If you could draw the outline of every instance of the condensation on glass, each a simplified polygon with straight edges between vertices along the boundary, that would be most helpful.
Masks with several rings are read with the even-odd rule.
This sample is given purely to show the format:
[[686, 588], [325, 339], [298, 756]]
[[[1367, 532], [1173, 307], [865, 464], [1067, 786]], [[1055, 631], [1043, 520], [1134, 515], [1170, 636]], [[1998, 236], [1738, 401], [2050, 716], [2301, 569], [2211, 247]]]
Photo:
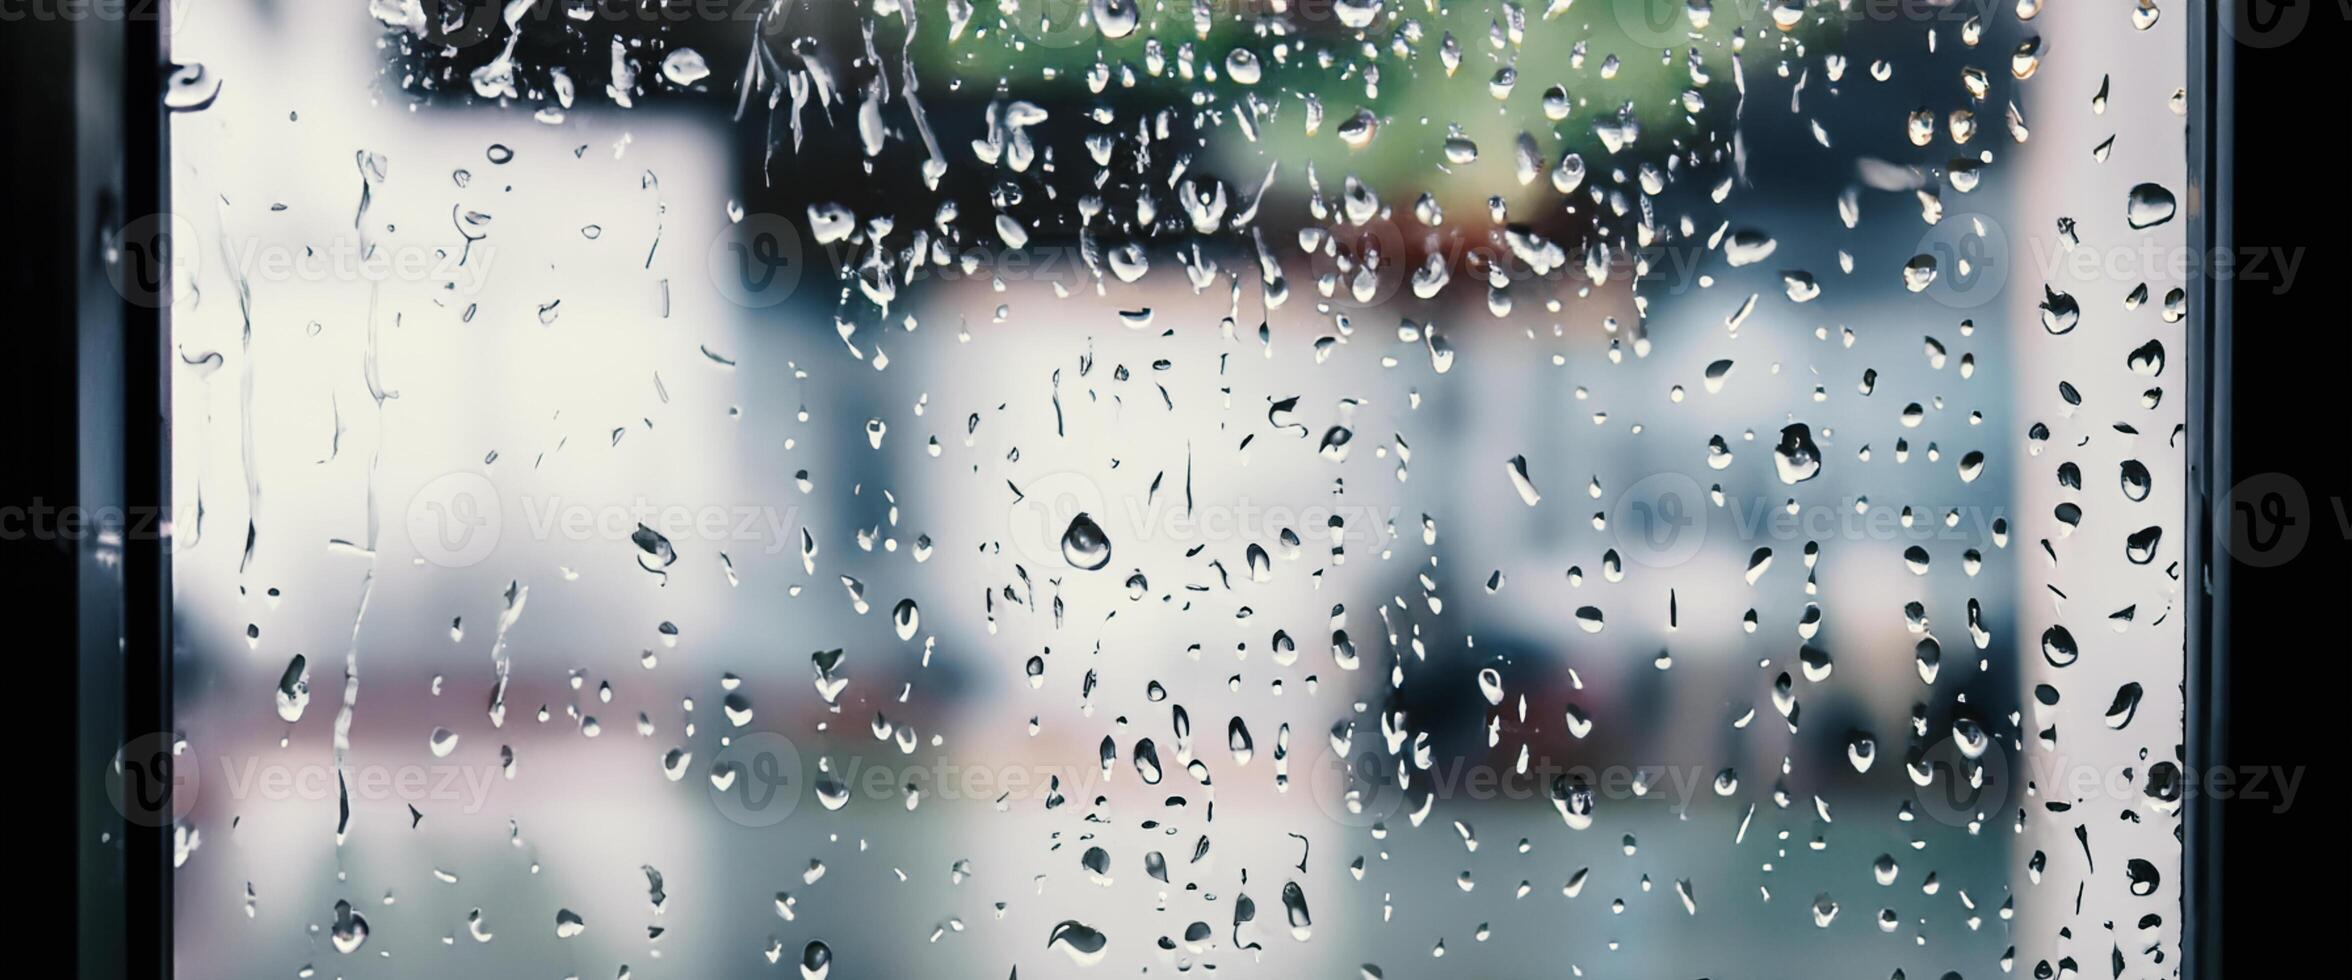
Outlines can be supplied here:
[[2183, 336], [2185, 19], [2136, 4], [1337, 0], [884, 0], [711, 4], [212, 1], [174, 19], [173, 225], [189, 243], [174, 303], [177, 701], [184, 768], [175, 943], [181, 976], [1079, 976], [1208, 970], [1319, 976], [2160, 976], [2178, 969], [2182, 707]]

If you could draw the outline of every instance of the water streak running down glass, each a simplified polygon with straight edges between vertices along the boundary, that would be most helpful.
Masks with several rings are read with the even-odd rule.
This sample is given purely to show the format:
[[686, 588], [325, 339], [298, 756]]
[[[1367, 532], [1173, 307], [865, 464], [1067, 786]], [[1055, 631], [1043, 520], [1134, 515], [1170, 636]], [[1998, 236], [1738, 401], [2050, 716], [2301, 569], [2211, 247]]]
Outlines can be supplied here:
[[2203, 267], [2186, 244], [2185, 25], [2156, 4], [1897, 4], [1620, 0], [783, 0], [727, 3], [205, 0], [173, 22], [172, 198], [174, 423], [178, 934], [181, 976], [720, 977], [1079, 976], [1211, 971], [1327, 976], [2165, 976], [2179, 969], [2182, 643], [2184, 288]]

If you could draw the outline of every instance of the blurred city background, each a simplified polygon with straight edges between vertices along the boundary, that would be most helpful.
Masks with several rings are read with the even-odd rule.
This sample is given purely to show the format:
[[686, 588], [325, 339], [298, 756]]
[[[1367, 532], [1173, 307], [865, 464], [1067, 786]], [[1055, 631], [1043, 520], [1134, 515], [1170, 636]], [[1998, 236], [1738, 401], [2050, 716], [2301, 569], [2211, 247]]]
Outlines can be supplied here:
[[[851, 977], [1223, 970], [1402, 976], [1990, 975], [2043, 962], [2157, 977], [2176, 967], [2178, 842], [2147, 767], [2178, 757], [2180, 406], [2150, 339], [2179, 337], [2163, 278], [2065, 266], [2068, 247], [2180, 247], [2180, 223], [2127, 226], [2128, 188], [2181, 182], [2179, 24], [2028, 4], [1876, 15], [1797, 5], [1144, 3], [1132, 36], [1102, 36], [1128, 4], [795, 3], [666, 20], [585, 7], [197, 0], [171, 34], [188, 93], [175, 92], [173, 218], [195, 242], [174, 300], [178, 717], [198, 782], [182, 821], [177, 944], [182, 975], [752, 976], [817, 966]], [[2079, 792], [2044, 781], [2071, 766], [2122, 779]], [[2081, 329], [2056, 330], [2047, 286], [2079, 300]], [[1350, 220], [1351, 177], [1378, 195], [1378, 215]], [[1906, 263], [1935, 255], [1935, 282], [1909, 289]]]

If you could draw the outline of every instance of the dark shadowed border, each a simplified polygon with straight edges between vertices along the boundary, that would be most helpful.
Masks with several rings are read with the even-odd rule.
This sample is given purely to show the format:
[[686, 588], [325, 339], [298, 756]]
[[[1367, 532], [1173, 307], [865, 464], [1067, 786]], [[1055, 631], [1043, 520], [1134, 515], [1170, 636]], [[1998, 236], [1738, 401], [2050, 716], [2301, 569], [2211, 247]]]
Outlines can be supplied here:
[[[2202, 278], [2192, 284], [2186, 441], [2191, 482], [2182, 588], [2187, 619], [2185, 759], [2192, 771], [2235, 766], [2303, 766], [2303, 794], [2292, 807], [2196, 794], [2184, 805], [2183, 974], [2207, 979], [2289, 949], [2317, 952], [2338, 934], [2347, 848], [2338, 831], [2347, 688], [2345, 613], [2352, 590], [2343, 512], [2352, 490], [2352, 277], [2345, 274], [2346, 203], [2340, 137], [2346, 66], [2337, 51], [2344, 6], [2310, 0], [2189, 0], [2190, 242], [2206, 249], [2268, 247], [2305, 249], [2298, 288], [2280, 291], [2270, 282]], [[128, 0], [125, 16], [15, 21], [0, 27], [0, 91], [9, 146], [0, 150], [0, 195], [13, 226], [0, 267], [11, 369], [0, 389], [11, 444], [0, 473], [0, 499], [169, 514], [169, 362], [164, 309], [128, 301], [110, 285], [107, 236], [134, 219], [166, 212], [168, 146], [161, 96], [168, 65], [162, 5]], [[78, 977], [171, 977], [171, 828], [125, 819], [108, 794], [116, 751], [132, 739], [171, 733], [171, 583], [164, 536], [129, 532], [117, 542], [0, 542], [9, 575], [8, 619], [19, 650], [28, 715], [18, 754], [36, 789], [11, 810], [30, 825], [26, 884], [36, 902], [66, 901], [76, 921], [66, 952]], [[2301, 490], [2306, 537], [2296, 556], [2248, 563], [2230, 545], [2245, 481], [2275, 474]], [[2234, 29], [2255, 5], [2269, 13], [2300, 3], [2311, 24], [2289, 42], [2248, 46]]]
[[[7, 141], [0, 153], [0, 199], [10, 230], [0, 264], [0, 301], [11, 370], [0, 386], [0, 418], [7, 418], [11, 444], [0, 468], [0, 502], [160, 515], [169, 497], [168, 358], [163, 309], [129, 301], [113, 287], [108, 264], [112, 236], [133, 219], [163, 213], [168, 153], [162, 97], [167, 55], [161, 2], [126, 0], [56, 16], [63, 5], [16, 9], [0, 30], [0, 88]], [[169, 570], [163, 533], [132, 530], [105, 536], [89, 533], [0, 542], [9, 590], [6, 604], [21, 685], [10, 694], [25, 711], [16, 765], [35, 774], [10, 810], [33, 826], [20, 839], [31, 901], [68, 907], [73, 922], [38, 926], [44, 961], [66, 960], [80, 977], [166, 977], [170, 976], [171, 828], [125, 819], [109, 790], [116, 750], [135, 737], [171, 732]]]

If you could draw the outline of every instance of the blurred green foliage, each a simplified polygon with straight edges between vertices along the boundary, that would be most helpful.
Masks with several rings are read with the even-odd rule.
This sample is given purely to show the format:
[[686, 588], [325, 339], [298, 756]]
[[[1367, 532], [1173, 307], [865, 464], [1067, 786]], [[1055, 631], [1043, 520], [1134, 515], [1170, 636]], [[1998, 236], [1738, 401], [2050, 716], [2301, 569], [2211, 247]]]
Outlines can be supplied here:
[[[1000, 86], [1024, 99], [1085, 101], [1098, 84], [1117, 96], [1122, 126], [1164, 108], [1214, 114], [1212, 125], [1239, 130], [1238, 116], [1255, 115], [1253, 139], [1239, 132], [1210, 141], [1214, 164], [1252, 181], [1274, 160], [1293, 179], [1310, 163], [1328, 187], [1352, 172], [1387, 198], [1430, 192], [1448, 209], [1477, 207], [1495, 193], [1514, 203], [1551, 193], [1547, 179], [1522, 189], [1514, 173], [1514, 143], [1523, 130], [1535, 140], [1547, 167], [1574, 151], [1599, 170], [1612, 162], [1592, 126], [1630, 103], [1643, 128], [1635, 159], [1658, 160], [1672, 147], [1724, 141], [1730, 121], [1733, 37], [1745, 29], [1747, 73], [1779, 60], [1775, 49], [1820, 29], [1814, 21], [1789, 34], [1773, 26], [1769, 9], [1750, 2], [1721, 4], [1706, 16], [1706, 30], [1694, 31], [1684, 0], [1578, 0], [1558, 10], [1500, 0], [1384, 0], [1379, 18], [1362, 31], [1341, 24], [1333, 0], [1135, 0], [1138, 25], [1126, 36], [1107, 40], [1085, 14], [1092, 0], [975, 0], [959, 38], [949, 40], [949, 3], [924, 3], [917, 64], [993, 93]], [[1379, 119], [1378, 137], [1359, 150], [1342, 141], [1337, 130], [1362, 107]], [[1226, 58], [1237, 48], [1253, 53], [1263, 76], [1252, 85], [1227, 77]], [[1710, 81], [1695, 115], [1681, 101], [1692, 83], [1689, 53], [1695, 46]], [[1449, 163], [1443, 147], [1456, 128], [1480, 150], [1472, 163]], [[1565, 88], [1573, 109], [1559, 121], [1549, 121], [1540, 106], [1552, 86]], [[1307, 132], [1308, 100], [1321, 104], [1324, 116], [1314, 135]], [[1444, 65], [1449, 36], [1460, 57], [1454, 71]], [[1495, 85], [1498, 70], [1517, 72], [1506, 92]], [[1162, 70], [1146, 70], [1155, 41]]]

